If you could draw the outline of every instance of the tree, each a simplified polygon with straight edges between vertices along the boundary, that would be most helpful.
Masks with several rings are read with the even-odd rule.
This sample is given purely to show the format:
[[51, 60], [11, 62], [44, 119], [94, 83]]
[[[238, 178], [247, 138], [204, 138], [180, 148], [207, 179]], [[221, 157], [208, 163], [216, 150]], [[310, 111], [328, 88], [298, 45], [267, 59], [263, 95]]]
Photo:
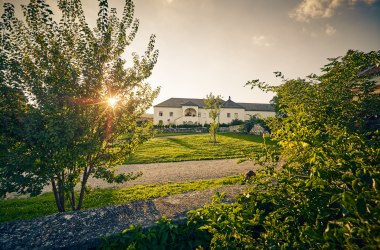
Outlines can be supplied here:
[[248, 83], [266, 90], [274, 91], [277, 95], [279, 111], [287, 115], [268, 120], [272, 138], [278, 142], [278, 147], [264, 148], [250, 157], [263, 166], [252, 181], [251, 189], [240, 196], [235, 204], [226, 204], [219, 201], [193, 212], [189, 219], [191, 224], [198, 223], [202, 229], [212, 234], [211, 248], [247, 249], [380, 249], [380, 243], [380, 191], [380, 146], [379, 129], [368, 130], [365, 124], [368, 117], [379, 117], [380, 95], [373, 94], [374, 82], [370, 76], [361, 74], [364, 70], [380, 62], [380, 51], [366, 53], [351, 50], [341, 57], [329, 59], [330, 63], [323, 67], [321, 76], [313, 75], [306, 79], [287, 79], [281, 86], [272, 86], [255, 80]]
[[259, 117], [255, 115], [250, 115], [250, 118], [243, 123], [243, 128], [246, 133], [250, 133], [252, 129], [256, 124], [259, 125], [267, 131], [270, 131], [269, 127], [266, 125], [265, 120], [264, 120]]
[[217, 120], [221, 111], [221, 107], [223, 100], [222, 100], [220, 95], [215, 96], [211, 92], [208, 96], [207, 94], [205, 99], [204, 100], [205, 105], [206, 103], [205, 109], [209, 110], [209, 115], [211, 119], [211, 121], [209, 125], [209, 131], [213, 141], [214, 146], [215, 145], [217, 141], [217, 136], [216, 138], [217, 131], [219, 127], [219, 121]]
[[[57, 207], [60, 212], [67, 210], [67, 200], [72, 210], [81, 209], [89, 177], [101, 178], [111, 182], [120, 183], [137, 178], [142, 173], [116, 173], [116, 166], [123, 163], [136, 147], [151, 136], [151, 123], [139, 122], [140, 117], [151, 105], [158, 93], [158, 89], [153, 90], [144, 80], [150, 76], [158, 56], [158, 51], [154, 50], [155, 36], [151, 36], [145, 55], [141, 57], [133, 53], [133, 66], [127, 69], [122, 55], [126, 47], [134, 40], [140, 22], [133, 17], [134, 5], [132, 1], [126, 0], [121, 20], [117, 16], [116, 9], [109, 9], [107, 0], [99, 0], [99, 9], [96, 27], [92, 31], [86, 22], [80, 0], [59, 0], [58, 6], [62, 16], [58, 24], [54, 19], [53, 13], [44, 0], [31, 0], [28, 5], [22, 6], [25, 20], [16, 18], [14, 6], [5, 2], [1, 24], [2, 44], [0, 54], [1, 65], [0, 138], [0, 194], [4, 196], [8, 192], [39, 194], [44, 186], [50, 183], [54, 194]], [[78, 196], [73, 189], [78, 183], [80, 187]]]

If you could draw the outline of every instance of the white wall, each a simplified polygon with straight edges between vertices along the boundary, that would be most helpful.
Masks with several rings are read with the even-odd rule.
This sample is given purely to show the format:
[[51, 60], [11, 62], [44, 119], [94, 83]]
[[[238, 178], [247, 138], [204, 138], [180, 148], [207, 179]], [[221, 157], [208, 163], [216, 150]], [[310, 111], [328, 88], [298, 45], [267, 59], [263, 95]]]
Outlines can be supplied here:
[[[226, 109], [221, 109], [220, 117], [219, 119], [219, 123], [226, 123], [226, 124], [230, 123], [234, 120], [236, 119], [243, 120], [245, 119], [245, 111], [244, 109], [230, 108], [224, 108]], [[230, 114], [230, 117], [228, 117], [228, 114]]]
[[210, 123], [211, 119], [209, 116], [209, 111], [205, 109], [200, 108], [199, 110], [200, 116], [198, 118], [199, 124], [203, 124], [202, 125], [207, 123], [208, 124]]
[[[159, 107], [155, 107], [154, 110], [153, 121], [154, 125], [158, 125], [160, 120], [164, 121], [163, 122], [163, 125], [174, 124], [176, 119], [182, 116], [182, 109], [180, 108], [175, 108]], [[170, 116], [170, 112], [173, 112], [173, 116]], [[162, 112], [162, 116], [158, 115], [161, 113], [159, 112]]]
[[[154, 107], [153, 124], [158, 125], [160, 120], [162, 120], [164, 125], [174, 124], [177, 125], [182, 125], [184, 121], [191, 121], [192, 123], [205, 124], [205, 123], [209, 124], [211, 121], [208, 110], [200, 108], [190, 106], [188, 107], [178, 108], [158, 107]], [[231, 123], [235, 119], [244, 120], [248, 120], [251, 115], [256, 115], [262, 118], [274, 117], [276, 112], [258, 111], [245, 111], [244, 109], [240, 109], [226, 108], [227, 109], [222, 109], [219, 118], [219, 123]], [[184, 111], [188, 108], [193, 108], [197, 111], [197, 115], [194, 117], [184, 117]], [[162, 116], [158, 116], [160, 111], [162, 112]], [[170, 112], [173, 112], [173, 116], [170, 116]], [[230, 113], [230, 117], [227, 117], [227, 113]], [[235, 114], [237, 114], [237, 118], [235, 118]]]

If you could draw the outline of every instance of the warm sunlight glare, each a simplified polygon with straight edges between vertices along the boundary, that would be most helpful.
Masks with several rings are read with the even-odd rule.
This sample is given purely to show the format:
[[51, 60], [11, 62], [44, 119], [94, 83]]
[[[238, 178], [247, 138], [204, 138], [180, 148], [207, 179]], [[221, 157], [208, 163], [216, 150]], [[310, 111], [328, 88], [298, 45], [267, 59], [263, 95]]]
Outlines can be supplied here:
[[119, 100], [115, 97], [110, 97], [108, 100], [108, 104], [113, 108], [114, 108], [118, 101]]

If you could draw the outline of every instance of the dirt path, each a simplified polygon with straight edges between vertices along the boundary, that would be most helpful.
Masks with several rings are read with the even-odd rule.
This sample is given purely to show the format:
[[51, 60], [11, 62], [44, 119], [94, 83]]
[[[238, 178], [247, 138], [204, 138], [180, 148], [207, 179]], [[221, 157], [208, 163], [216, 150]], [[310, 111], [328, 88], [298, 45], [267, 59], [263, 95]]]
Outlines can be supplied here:
[[99, 187], [125, 187], [138, 185], [159, 184], [175, 183], [219, 178], [234, 175], [244, 174], [250, 170], [256, 170], [259, 166], [254, 166], [252, 162], [245, 162], [237, 164], [238, 159], [226, 159], [222, 160], [190, 161], [180, 162], [160, 163], [142, 164], [124, 165], [119, 168], [119, 171], [124, 173], [135, 172], [143, 172], [143, 176], [135, 180], [121, 184], [110, 184], [102, 180], [91, 178], [89, 180], [89, 185], [94, 188]]
[[[143, 176], [139, 177], [138, 179], [121, 184], [110, 184], [103, 180], [97, 179], [90, 177], [87, 184], [93, 188], [114, 188], [127, 187], [139, 185], [159, 184], [178, 183], [200, 180], [215, 179], [235, 175], [244, 174], [251, 170], [257, 170], [259, 167], [248, 161], [238, 164], [238, 159], [224, 159], [222, 160], [187, 161], [181, 162], [157, 163], [123, 165], [119, 167], [119, 172], [129, 173], [132, 172], [142, 172]], [[26, 195], [20, 195], [13, 193], [8, 193], [6, 199], [9, 199], [27, 197]], [[51, 192], [51, 184], [44, 187], [43, 192]], [[79, 190], [79, 185], [77, 187]]]

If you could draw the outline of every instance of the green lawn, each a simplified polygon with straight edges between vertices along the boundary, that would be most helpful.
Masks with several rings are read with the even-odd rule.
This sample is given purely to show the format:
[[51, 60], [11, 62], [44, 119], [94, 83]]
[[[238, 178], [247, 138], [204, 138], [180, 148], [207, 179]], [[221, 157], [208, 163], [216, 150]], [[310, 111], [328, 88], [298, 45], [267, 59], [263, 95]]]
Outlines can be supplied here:
[[158, 138], [159, 137], [166, 137], [173, 136], [190, 135], [200, 135], [205, 134], [207, 133], [199, 132], [172, 132], [168, 133], [155, 133], [154, 137]]
[[[85, 196], [83, 209], [102, 207], [112, 205], [117, 205], [124, 204], [133, 200], [143, 200], [182, 193], [226, 185], [238, 184], [241, 183], [241, 177], [237, 176], [233, 176], [219, 179], [195, 181], [184, 183], [180, 183], [160, 185], [137, 186], [117, 189], [97, 189]], [[52, 193], [46, 193], [37, 197], [33, 197], [20, 199], [13, 199], [0, 201], [0, 222], [27, 219], [31, 219], [56, 213], [57, 211], [56, 206], [54, 201], [54, 197]]]
[[[163, 162], [189, 161], [194, 160], [222, 159], [231, 158], [238, 158], [243, 157], [252, 152], [263, 143], [263, 139], [261, 136], [257, 136], [245, 134], [226, 133], [222, 133], [217, 136], [218, 143], [214, 146], [210, 140], [210, 134], [203, 134], [187, 136], [179, 136], [163, 138], [155, 138], [148, 141], [139, 147], [126, 163], [140, 163]], [[273, 145], [275, 144], [268, 139], [266, 144]]]
[[[258, 148], [263, 142], [263, 137], [244, 134], [226, 133], [218, 134], [218, 143], [214, 146], [210, 141], [210, 134], [184, 135], [152, 139], [140, 146], [136, 153], [131, 157], [127, 163], [142, 163], [165, 162], [214, 159], [235, 158], [243, 157]], [[148, 199], [209, 188], [219, 186], [240, 183], [241, 178], [236, 176], [213, 180], [207, 180], [173, 184], [159, 185], [138, 186], [118, 189], [98, 189], [86, 195], [84, 201], [84, 209], [123, 204], [133, 200], [137, 200]], [[52, 192], [39, 196], [30, 198], [6, 200], [0, 201], [0, 222], [24, 219], [31, 219], [55, 213], [57, 212]], [[267, 144], [274, 145], [274, 142], [267, 140]]]

